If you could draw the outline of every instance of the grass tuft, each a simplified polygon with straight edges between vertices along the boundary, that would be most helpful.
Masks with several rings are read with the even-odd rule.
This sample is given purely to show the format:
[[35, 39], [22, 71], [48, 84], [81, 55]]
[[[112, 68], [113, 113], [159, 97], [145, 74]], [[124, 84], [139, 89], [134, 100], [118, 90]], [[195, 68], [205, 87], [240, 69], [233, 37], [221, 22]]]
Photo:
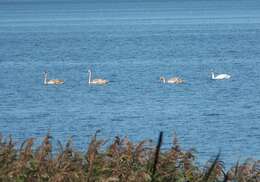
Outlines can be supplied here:
[[[247, 160], [243, 163], [237, 162], [230, 170], [225, 170], [223, 161], [220, 160], [220, 152], [213, 160], [208, 162], [205, 169], [196, 164], [196, 158], [194, 150], [185, 151], [181, 147], [176, 136], [174, 136], [172, 147], [168, 150], [161, 150], [163, 139], [163, 134], [161, 131], [156, 146], [153, 145], [151, 141], [141, 141], [138, 143], [134, 143], [125, 138], [116, 137], [109, 146], [105, 145], [105, 141], [97, 138], [97, 131], [92, 138], [84, 153], [73, 148], [73, 140], [70, 138], [64, 146], [58, 140], [57, 147], [53, 146], [53, 139], [49, 134], [45, 136], [42, 142], [39, 146], [35, 146], [35, 138], [30, 138], [24, 141], [18, 148], [11, 136], [4, 138], [0, 133], [0, 181], [9, 182], [106, 182], [260, 182], [260, 160]], [[53, 148], [58, 148], [53, 152]]]

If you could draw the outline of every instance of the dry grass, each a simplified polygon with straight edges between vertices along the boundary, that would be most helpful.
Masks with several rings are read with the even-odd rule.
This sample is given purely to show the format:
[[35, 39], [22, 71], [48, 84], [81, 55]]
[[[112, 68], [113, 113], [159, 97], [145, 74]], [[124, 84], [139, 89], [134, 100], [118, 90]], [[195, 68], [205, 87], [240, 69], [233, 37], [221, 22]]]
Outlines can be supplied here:
[[142, 141], [136, 144], [132, 143], [126, 138], [123, 139], [116, 137], [110, 146], [105, 149], [101, 149], [105, 142], [98, 139], [96, 133], [93, 137], [85, 152], [79, 152], [72, 147], [72, 141], [68, 140], [67, 144], [63, 147], [59, 142], [59, 150], [53, 153], [52, 138], [48, 134], [43, 140], [41, 145], [37, 147], [34, 145], [35, 139], [31, 138], [27, 139], [18, 149], [13, 141], [11, 136], [7, 138], [0, 137], [0, 181], [8, 182], [16, 181], [23, 182], [82, 182], [153, 182], [247, 182], [260, 182], [260, 161], [248, 160], [241, 164], [239, 162], [233, 167], [225, 172], [223, 162], [219, 160], [220, 152], [214, 159], [209, 161], [204, 168], [195, 164], [195, 156], [193, 150], [187, 151], [183, 151], [180, 146], [176, 137], [174, 137], [172, 148], [166, 151], [161, 151], [160, 148], [162, 144], [162, 133], [161, 133], [156, 147], [149, 141]]

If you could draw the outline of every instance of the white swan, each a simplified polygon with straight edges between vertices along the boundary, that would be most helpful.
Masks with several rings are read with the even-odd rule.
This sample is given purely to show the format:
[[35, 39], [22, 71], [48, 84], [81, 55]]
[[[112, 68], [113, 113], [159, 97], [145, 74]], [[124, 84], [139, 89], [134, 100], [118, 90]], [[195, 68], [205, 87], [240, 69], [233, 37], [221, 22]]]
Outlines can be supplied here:
[[166, 77], [161, 76], [160, 79], [163, 83], [176, 84], [180, 84], [186, 82], [184, 80], [179, 77], [175, 77], [168, 79], [164, 78]]
[[108, 83], [110, 81], [103, 79], [93, 79], [92, 81], [92, 73], [90, 69], [88, 71], [88, 84], [91, 85], [91, 84], [98, 85], [103, 85]]
[[48, 80], [47, 76], [48, 78], [48, 74], [45, 70], [44, 75], [44, 84], [46, 85], [53, 84], [58, 85], [59, 84], [63, 84], [64, 82], [64, 80], [54, 79]]
[[226, 74], [220, 74], [215, 76], [214, 72], [212, 70], [211, 75], [212, 75], [211, 79], [216, 80], [220, 80], [229, 79], [232, 77], [230, 75]]

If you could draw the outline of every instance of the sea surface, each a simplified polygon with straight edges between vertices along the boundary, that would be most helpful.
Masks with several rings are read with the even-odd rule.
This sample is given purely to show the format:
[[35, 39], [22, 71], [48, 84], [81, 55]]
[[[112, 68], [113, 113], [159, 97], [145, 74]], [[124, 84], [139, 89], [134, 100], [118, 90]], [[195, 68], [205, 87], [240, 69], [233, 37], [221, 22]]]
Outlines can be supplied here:
[[[237, 160], [243, 160], [249, 157], [260, 159], [260, 0], [225, 0], [145, 1], [63, 1], [8, 1], [0, 0], [0, 132], [5, 136], [12, 135], [19, 143], [30, 137], [35, 137], [39, 142], [49, 131], [55, 140], [65, 142], [68, 138], [73, 137], [75, 149], [84, 150], [96, 130], [100, 130], [98, 137], [112, 141], [115, 136], [127, 137], [134, 141], [149, 139], [156, 140], [160, 131], [164, 131], [164, 148], [170, 148], [174, 133], [178, 136], [179, 142], [184, 149], [196, 148], [198, 156], [198, 161], [203, 163], [221, 150], [221, 158], [225, 161], [227, 166], [235, 164]], [[87, 82], [87, 69], [91, 69], [95, 78], [103, 78], [111, 81], [107, 86], [89, 86]], [[162, 84], [159, 80], [160, 76], [170, 77], [179, 76], [186, 80], [186, 84], [178, 85]], [[47, 71], [50, 79], [56, 78], [65, 80], [65, 85], [43, 85], [43, 71]], [[227, 73], [232, 76], [230, 80], [214, 81], [209, 78], [211, 69], [218, 73]]]

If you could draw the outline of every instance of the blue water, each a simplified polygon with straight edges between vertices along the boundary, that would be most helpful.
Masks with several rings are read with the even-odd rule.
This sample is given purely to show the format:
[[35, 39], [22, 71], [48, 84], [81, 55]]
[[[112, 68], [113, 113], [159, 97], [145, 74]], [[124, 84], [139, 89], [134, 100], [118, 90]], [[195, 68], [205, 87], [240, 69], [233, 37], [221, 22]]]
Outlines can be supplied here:
[[[169, 147], [175, 131], [184, 149], [197, 148], [199, 161], [205, 161], [221, 149], [223, 160], [229, 165], [249, 157], [260, 158], [260, 7], [260, 1], [216, 1], [167, 1], [163, 2], [149, 1], [144, 2], [136, 1], [131, 2], [123, 1], [85, 2], [67, 1], [66, 3], [37, 1], [33, 2], [19, 1], [6, 2], [2, 0], [0, 4], [0, 127], [3, 135], [11, 134], [20, 142], [29, 137], [42, 138], [49, 130], [55, 140], [64, 141], [72, 135], [75, 148], [83, 150], [96, 130], [101, 129], [99, 137], [112, 140], [115, 135], [128, 136], [131, 140], [156, 139], [160, 130], [165, 132], [164, 148]], [[87, 71], [91, 67], [94, 76], [108, 79], [112, 82], [105, 86], [87, 86]], [[182, 85], [166, 85], [159, 82], [159, 76], [171, 77], [178, 75], [188, 81]], [[66, 84], [58, 86], [43, 86], [43, 70], [48, 70], [50, 78], [64, 79]], [[210, 81], [210, 69], [217, 72], [232, 74], [232, 79], [224, 81]]]

